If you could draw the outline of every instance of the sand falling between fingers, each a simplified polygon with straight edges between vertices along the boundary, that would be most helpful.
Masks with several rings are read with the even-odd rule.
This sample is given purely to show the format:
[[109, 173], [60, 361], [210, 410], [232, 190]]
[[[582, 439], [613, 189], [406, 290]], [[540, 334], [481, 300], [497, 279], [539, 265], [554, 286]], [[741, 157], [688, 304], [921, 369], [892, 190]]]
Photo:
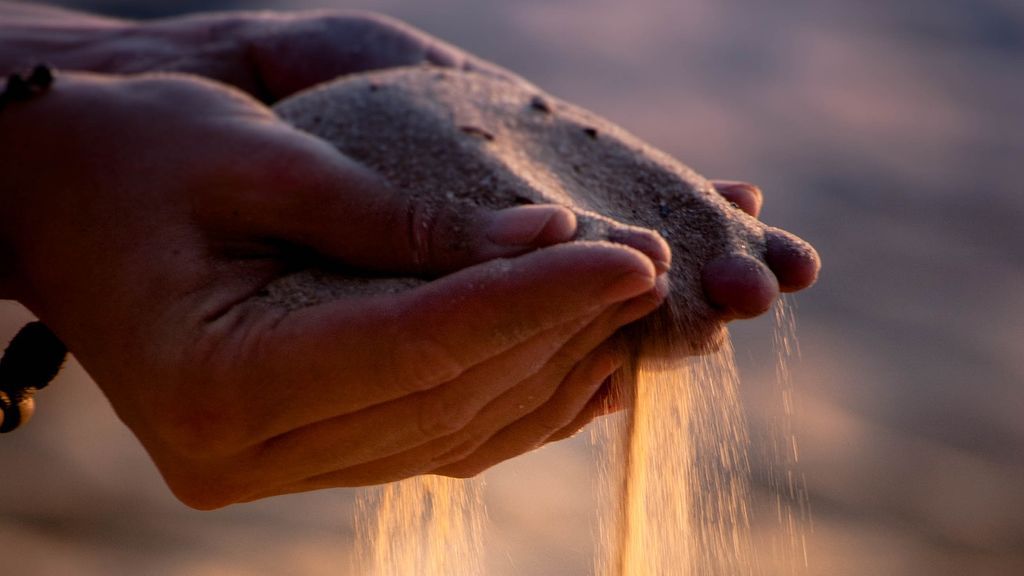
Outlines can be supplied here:
[[[727, 337], [711, 355], [693, 355], [715, 345], [722, 330], [722, 307], [745, 285], [759, 296], [733, 310], [739, 318], [757, 315], [786, 279], [789, 289], [810, 281], [818, 257], [807, 243], [762, 223], [727, 201], [708, 180], [601, 117], [544, 93], [526, 81], [474, 71], [409, 67], [348, 76], [295, 95], [273, 106], [276, 113], [297, 128], [330, 142], [338, 151], [372, 169], [424, 210], [471, 214], [529, 204], [555, 204], [571, 209], [578, 225], [574, 242], [600, 245], [607, 242], [642, 248], [665, 241], [671, 249], [670, 297], [663, 307], [622, 331], [636, 347], [635, 363], [620, 379], [621, 396], [633, 408], [596, 424], [603, 461], [595, 570], [597, 576], [797, 574], [805, 564], [803, 522], [807, 515], [802, 486], [795, 471], [797, 449], [786, 410], [766, 440], [750, 437], [741, 405], [736, 372]], [[361, 553], [356, 575], [482, 575], [481, 527], [484, 515], [477, 484], [427, 476], [369, 491], [358, 520]], [[363, 275], [313, 267], [295, 272], [266, 286], [261, 303], [292, 310], [344, 299], [354, 303], [377, 294], [394, 294], [430, 285], [424, 277]], [[779, 305], [777, 344], [782, 350], [792, 342], [788, 312]], [[792, 392], [783, 362], [778, 369], [783, 407], [792, 408]], [[764, 455], [770, 466], [754, 466], [750, 454]], [[487, 263], [497, 280], [508, 266]], [[705, 284], [707, 266], [712, 265], [714, 283]]]
[[[595, 576], [736, 576], [804, 573], [807, 561], [806, 540], [809, 518], [805, 488], [795, 471], [798, 455], [793, 428], [793, 393], [787, 363], [796, 350], [793, 315], [781, 299], [775, 309], [776, 378], [781, 418], [770, 428], [763, 450], [768, 465], [763, 478], [753, 477], [749, 457], [751, 446], [730, 342], [726, 340], [714, 353], [687, 358], [642, 353], [620, 384], [629, 387], [630, 409], [597, 422], [591, 430], [602, 465], [598, 481], [597, 554], [594, 561]], [[483, 532], [485, 517], [480, 481], [423, 476], [368, 490], [357, 512], [359, 551], [355, 574], [375, 576], [475, 576], [484, 574]], [[769, 495], [760, 509], [755, 506], [752, 485], [759, 480]], [[755, 535], [754, 515], [761, 509], [765, 516]]]
[[[732, 347], [727, 339], [713, 354], [693, 357], [669, 357], [640, 353], [634, 373], [635, 386], [627, 392], [633, 410], [601, 421], [592, 431], [603, 464], [598, 486], [601, 513], [595, 572], [598, 576], [694, 576], [803, 575], [807, 567], [806, 537], [810, 515], [803, 479], [796, 472], [798, 454], [794, 426], [794, 391], [787, 364], [796, 351], [795, 320], [784, 298], [775, 305], [776, 394], [781, 408], [762, 439], [752, 442], [744, 413]], [[750, 455], [756, 451], [765, 461], [754, 474]]]

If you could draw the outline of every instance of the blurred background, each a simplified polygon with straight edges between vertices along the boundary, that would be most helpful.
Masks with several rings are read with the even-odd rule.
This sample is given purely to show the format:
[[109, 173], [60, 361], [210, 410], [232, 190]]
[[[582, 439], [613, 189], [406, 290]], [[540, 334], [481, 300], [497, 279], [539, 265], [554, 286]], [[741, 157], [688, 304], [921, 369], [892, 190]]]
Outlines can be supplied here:
[[[791, 365], [797, 396], [796, 428], [814, 521], [808, 536], [809, 574], [825, 576], [1018, 576], [1024, 573], [1024, 31], [1024, 5], [1015, 0], [808, 1], [676, 0], [543, 0], [321, 1], [65, 0], [64, 5], [127, 16], [152, 17], [197, 9], [355, 7], [384, 11], [517, 72], [556, 95], [604, 115], [709, 176], [757, 181], [767, 194], [762, 220], [808, 238], [823, 255], [824, 269], [819, 285], [795, 298], [802, 358]], [[189, 511], [173, 499], [144, 453], [79, 367], [72, 363], [41, 399], [37, 418], [27, 429], [0, 440], [0, 539], [6, 551], [0, 573], [30, 575], [347, 574], [353, 542], [351, 511], [354, 491], [340, 490], [284, 498], [207, 513]], [[593, 468], [586, 435], [501, 465], [484, 476], [490, 517], [489, 576], [573, 576], [591, 573]], [[778, 414], [771, 319], [734, 324], [733, 333], [753, 435], [757, 437]], [[0, 335], [7, 340], [30, 315], [11, 302], [0, 303]]]

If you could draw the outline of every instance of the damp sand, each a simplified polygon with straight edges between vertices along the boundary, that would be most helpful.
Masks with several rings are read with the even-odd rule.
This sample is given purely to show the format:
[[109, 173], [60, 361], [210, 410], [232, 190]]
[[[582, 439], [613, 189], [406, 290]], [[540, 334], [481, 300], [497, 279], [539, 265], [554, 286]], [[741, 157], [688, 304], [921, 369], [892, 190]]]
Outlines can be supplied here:
[[[377, 171], [399, 190], [425, 203], [503, 208], [528, 203], [557, 203], [577, 213], [579, 241], [612, 241], [630, 225], [656, 230], [672, 245], [671, 296], [664, 307], [622, 333], [636, 352], [632, 369], [622, 372], [617, 383], [633, 404], [627, 415], [608, 418], [599, 427], [607, 449], [596, 573], [602, 576], [715, 575], [735, 576], [758, 573], [750, 532], [748, 444], [729, 344], [717, 313], [707, 305], [699, 277], [702, 264], [724, 254], [746, 254], [763, 261], [766, 226], [726, 203], [703, 177], [606, 120], [546, 94], [526, 82], [470, 72], [418, 67], [351, 76], [304, 92], [274, 107], [285, 121], [331, 142], [342, 152]], [[411, 574], [429, 576], [481, 574], [479, 528], [484, 516], [477, 484], [427, 475], [370, 490], [360, 507], [360, 558], [356, 573], [377, 576]], [[369, 293], [414, 289], [424, 281], [416, 278], [361, 278], [324, 270], [303, 270], [270, 285], [263, 299], [291, 309]]]

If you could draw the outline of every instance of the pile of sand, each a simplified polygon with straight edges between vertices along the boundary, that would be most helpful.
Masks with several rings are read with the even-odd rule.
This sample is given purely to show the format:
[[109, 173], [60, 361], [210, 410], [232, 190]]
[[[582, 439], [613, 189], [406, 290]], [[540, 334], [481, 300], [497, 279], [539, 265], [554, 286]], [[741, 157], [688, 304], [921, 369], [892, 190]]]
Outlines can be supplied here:
[[[379, 172], [399, 189], [422, 200], [502, 208], [527, 203], [555, 203], [570, 207], [578, 215], [580, 240], [609, 240], [629, 224], [659, 231], [673, 248], [670, 304], [637, 327], [637, 334], [656, 333], [676, 350], [689, 344], [716, 342], [722, 332], [720, 318], [704, 297], [699, 273], [704, 263], [726, 253], [746, 253], [763, 260], [765, 226], [726, 202], [705, 179], [667, 155], [648, 146], [609, 121], [545, 94], [526, 82], [463, 71], [413, 67], [349, 76], [291, 97], [275, 106], [275, 112], [293, 125], [333, 143], [342, 152]], [[421, 282], [415, 279], [355, 278], [309, 269], [271, 284], [266, 297], [284, 306], [303, 306], [341, 297], [354, 291], [406, 289]]]

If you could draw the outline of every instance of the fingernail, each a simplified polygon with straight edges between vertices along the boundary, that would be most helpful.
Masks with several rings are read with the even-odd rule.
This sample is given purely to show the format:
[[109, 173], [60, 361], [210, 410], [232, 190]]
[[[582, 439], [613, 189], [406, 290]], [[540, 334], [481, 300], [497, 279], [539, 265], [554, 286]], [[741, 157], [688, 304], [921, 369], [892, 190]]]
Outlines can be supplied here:
[[486, 238], [496, 244], [506, 246], [515, 246], [546, 245], [570, 240], [575, 233], [576, 226], [575, 215], [563, 207], [551, 205], [530, 205], [510, 208], [494, 213], [486, 231]]
[[715, 180], [711, 182], [715, 188], [720, 191], [725, 190], [733, 190], [748, 191], [756, 194], [760, 194], [760, 189], [756, 186], [748, 182], [728, 180]]
[[739, 208], [751, 215], [756, 217], [760, 210], [763, 200], [763, 195], [759, 187], [749, 183], [736, 181], [715, 180], [712, 183], [718, 193], [734, 204]]

